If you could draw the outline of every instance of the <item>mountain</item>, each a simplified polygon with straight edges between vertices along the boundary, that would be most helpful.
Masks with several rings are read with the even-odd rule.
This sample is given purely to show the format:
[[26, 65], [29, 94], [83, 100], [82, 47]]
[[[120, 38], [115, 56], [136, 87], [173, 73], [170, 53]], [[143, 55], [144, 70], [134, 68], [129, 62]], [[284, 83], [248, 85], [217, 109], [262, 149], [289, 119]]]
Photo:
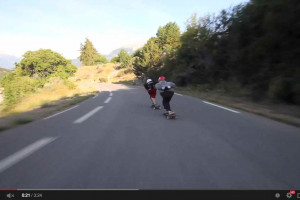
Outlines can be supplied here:
[[19, 61], [23, 58], [12, 56], [13, 55], [0, 54], [0, 67], [8, 69], [11, 69], [15, 67], [14, 63], [17, 62], [21, 62]]
[[6, 74], [10, 72], [12, 70], [10, 70], [3, 68], [0, 67], [0, 81], [2, 77]]
[[71, 59], [71, 63], [79, 68], [81, 65], [81, 63], [79, 59]]
[[109, 61], [113, 58], [117, 56], [122, 49], [123, 49], [130, 55], [134, 53], [136, 49], [132, 48], [120, 48], [113, 50], [110, 54], [106, 55], [104, 55]]

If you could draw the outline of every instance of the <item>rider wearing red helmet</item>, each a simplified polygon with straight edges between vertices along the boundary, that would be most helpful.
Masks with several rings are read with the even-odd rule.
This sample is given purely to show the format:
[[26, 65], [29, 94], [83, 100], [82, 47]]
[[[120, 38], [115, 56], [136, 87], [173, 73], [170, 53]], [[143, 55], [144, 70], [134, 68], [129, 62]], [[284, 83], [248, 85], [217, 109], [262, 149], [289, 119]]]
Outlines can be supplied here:
[[164, 76], [160, 76], [158, 79], [158, 83], [155, 85], [156, 89], [158, 89], [159, 90], [161, 95], [163, 99], [163, 104], [166, 114], [171, 115], [175, 115], [175, 114], [172, 110], [171, 112], [170, 102], [174, 94], [174, 89], [172, 89], [176, 86], [175, 83], [171, 82], [167, 82], [165, 77]]

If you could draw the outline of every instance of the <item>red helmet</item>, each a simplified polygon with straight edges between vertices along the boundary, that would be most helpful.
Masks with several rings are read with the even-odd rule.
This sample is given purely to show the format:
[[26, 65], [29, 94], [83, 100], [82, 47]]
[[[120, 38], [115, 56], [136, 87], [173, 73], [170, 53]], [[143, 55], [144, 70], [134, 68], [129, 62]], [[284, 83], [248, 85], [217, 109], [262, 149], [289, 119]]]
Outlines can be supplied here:
[[161, 76], [158, 78], [158, 82], [160, 82], [161, 80], [165, 80], [167, 79], [163, 76]]

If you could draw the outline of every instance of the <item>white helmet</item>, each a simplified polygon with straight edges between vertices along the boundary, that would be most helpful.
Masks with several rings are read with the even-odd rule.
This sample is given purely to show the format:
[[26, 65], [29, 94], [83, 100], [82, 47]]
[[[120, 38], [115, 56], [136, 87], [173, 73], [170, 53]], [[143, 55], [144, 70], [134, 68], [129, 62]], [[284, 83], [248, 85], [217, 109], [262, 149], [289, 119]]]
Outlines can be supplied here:
[[152, 79], [147, 79], [146, 83], [147, 82], [148, 83], [152, 82]]

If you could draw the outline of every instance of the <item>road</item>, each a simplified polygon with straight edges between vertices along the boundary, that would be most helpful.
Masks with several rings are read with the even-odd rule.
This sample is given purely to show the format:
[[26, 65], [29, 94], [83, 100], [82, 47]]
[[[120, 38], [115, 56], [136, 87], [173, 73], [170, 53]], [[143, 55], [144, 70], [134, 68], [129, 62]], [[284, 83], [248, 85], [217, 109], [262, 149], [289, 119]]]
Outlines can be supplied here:
[[[178, 115], [177, 120], [167, 120], [162, 114], [162, 110], [151, 110], [150, 101], [145, 90], [141, 87], [133, 87], [107, 84], [103, 86], [107, 90], [102, 90], [98, 95], [64, 111], [22, 126], [5, 131], [0, 133], [0, 188], [35, 189], [300, 189], [300, 183], [300, 129], [296, 127], [245, 112], [221, 106], [183, 95], [175, 94], [170, 105]], [[158, 94], [158, 99], [161, 104], [161, 98]]]

